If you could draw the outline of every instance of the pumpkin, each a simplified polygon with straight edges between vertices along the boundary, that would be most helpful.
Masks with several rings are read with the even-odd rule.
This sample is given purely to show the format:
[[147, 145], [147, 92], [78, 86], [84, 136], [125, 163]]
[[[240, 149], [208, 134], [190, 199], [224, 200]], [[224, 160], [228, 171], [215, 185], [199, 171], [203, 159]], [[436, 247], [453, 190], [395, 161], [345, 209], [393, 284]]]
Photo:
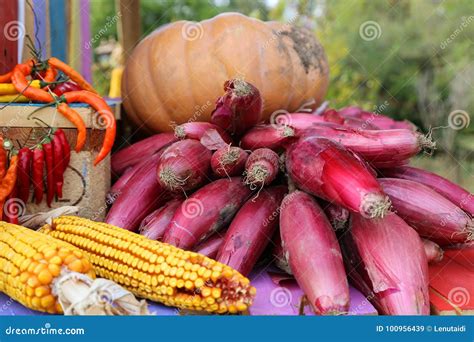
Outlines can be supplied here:
[[138, 126], [153, 132], [170, 131], [176, 125], [189, 121], [209, 121], [216, 99], [223, 94], [223, 85], [226, 80], [233, 78], [242, 78], [256, 86], [261, 92], [264, 104], [263, 118], [267, 119], [277, 110], [297, 111], [301, 106], [314, 109], [322, 100], [326, 93], [328, 84], [328, 64], [323, 48], [310, 31], [285, 24], [274, 22], [265, 22], [236, 13], [226, 13], [201, 22], [178, 21], [164, 26], [156, 30], [139, 43], [127, 61], [122, 81], [123, 104], [128, 117]]

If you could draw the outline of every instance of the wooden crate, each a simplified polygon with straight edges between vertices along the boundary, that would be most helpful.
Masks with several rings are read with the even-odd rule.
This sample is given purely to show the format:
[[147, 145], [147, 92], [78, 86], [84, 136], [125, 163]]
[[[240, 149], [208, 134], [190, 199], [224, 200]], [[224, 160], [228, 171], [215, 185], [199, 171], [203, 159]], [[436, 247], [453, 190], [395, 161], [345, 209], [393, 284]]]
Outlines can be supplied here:
[[[64, 131], [71, 147], [71, 159], [70, 164], [64, 176], [63, 198], [53, 200], [52, 208], [68, 205], [78, 206], [80, 210], [79, 215], [97, 220], [103, 219], [106, 211], [106, 195], [110, 187], [110, 156], [106, 157], [99, 165], [93, 167], [93, 162], [102, 144], [104, 136], [104, 130], [99, 121], [96, 113], [89, 107], [75, 103], [74, 107], [83, 118], [87, 128], [87, 139], [83, 150], [79, 153], [73, 151], [76, 141], [76, 130], [72, 124], [61, 116], [53, 107], [44, 108], [31, 116], [39, 118], [51, 127], [59, 127]], [[5, 138], [10, 139], [17, 147], [34, 146], [46, 132], [45, 128], [40, 126], [39, 121], [27, 117], [42, 105], [37, 104], [12, 104], [7, 107], [0, 103], [0, 134]], [[26, 205], [26, 213], [30, 214], [49, 210], [45, 199], [38, 206], [33, 202], [31, 194]]]

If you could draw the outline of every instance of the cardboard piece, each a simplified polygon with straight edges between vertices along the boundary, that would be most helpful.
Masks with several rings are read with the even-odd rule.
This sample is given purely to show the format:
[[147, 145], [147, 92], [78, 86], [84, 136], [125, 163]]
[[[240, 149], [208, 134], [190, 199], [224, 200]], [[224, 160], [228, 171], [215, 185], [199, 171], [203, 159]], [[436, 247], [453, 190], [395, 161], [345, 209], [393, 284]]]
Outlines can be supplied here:
[[430, 285], [430, 300], [432, 313], [438, 315], [474, 315], [474, 247], [469, 247], [461, 249], [445, 251], [443, 260], [439, 263], [430, 265], [429, 269]]

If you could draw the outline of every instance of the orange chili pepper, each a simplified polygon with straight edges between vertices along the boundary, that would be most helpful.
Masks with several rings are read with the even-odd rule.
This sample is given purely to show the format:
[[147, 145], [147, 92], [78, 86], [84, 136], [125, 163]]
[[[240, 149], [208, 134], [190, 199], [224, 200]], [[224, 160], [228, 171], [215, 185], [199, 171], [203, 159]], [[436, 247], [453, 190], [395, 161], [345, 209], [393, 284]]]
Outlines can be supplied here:
[[76, 152], [80, 152], [82, 149], [86, 141], [86, 127], [84, 122], [81, 116], [74, 110], [64, 103], [60, 103], [58, 106], [58, 112], [60, 113], [72, 123], [74, 124], [78, 131], [76, 144], [75, 149]]
[[50, 66], [45, 71], [43, 79], [43, 82], [54, 82], [54, 81], [56, 77], [56, 72], [55, 68]]
[[12, 71], [9, 72], [5, 74], [1, 75], [0, 76], [0, 83], [9, 83], [11, 79], [12, 73]]
[[114, 143], [116, 132], [116, 123], [114, 115], [110, 108], [104, 100], [93, 93], [84, 90], [82, 91], [73, 91], [64, 93], [62, 97], [67, 103], [80, 102], [86, 103], [96, 110], [100, 117], [104, 122], [106, 129], [104, 141], [101, 149], [93, 164], [96, 165], [105, 158], [112, 148]]
[[54, 101], [53, 96], [46, 91], [42, 89], [34, 88], [30, 86], [28, 80], [27, 82], [26, 76], [31, 74], [33, 67], [33, 61], [28, 61], [28, 62], [21, 64], [16, 65], [13, 71], [12, 77], [11, 81], [19, 93], [32, 100], [43, 102], [50, 102]]
[[78, 72], [68, 65], [60, 60], [54, 57], [53, 57], [49, 59], [48, 60], [48, 64], [53, 67], [59, 70], [60, 70], [68, 76], [73, 81], [83, 89], [94, 93], [98, 93], [97, 92], [92, 86], [92, 85], [87, 82]]
[[4, 210], [5, 200], [4, 201], [0, 201], [0, 220], [3, 220], [3, 214]]
[[12, 191], [16, 184], [17, 177], [18, 157], [17, 155], [16, 155], [12, 157], [10, 161], [10, 165], [7, 172], [0, 185], [0, 203], [4, 202], [8, 196]]
[[3, 146], [3, 138], [0, 137], [0, 181], [5, 176], [7, 164], [7, 154]]

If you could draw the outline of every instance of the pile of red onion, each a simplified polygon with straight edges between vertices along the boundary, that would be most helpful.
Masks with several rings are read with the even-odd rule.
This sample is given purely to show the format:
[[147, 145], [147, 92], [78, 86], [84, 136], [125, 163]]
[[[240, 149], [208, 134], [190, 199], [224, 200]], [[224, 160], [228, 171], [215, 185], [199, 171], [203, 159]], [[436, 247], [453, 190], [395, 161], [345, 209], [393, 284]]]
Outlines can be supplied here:
[[443, 247], [469, 243], [473, 238], [474, 201], [471, 193], [436, 174], [409, 166], [410, 158], [423, 151], [431, 152], [436, 147], [429, 135], [423, 135], [412, 123], [396, 121], [384, 115], [365, 111], [357, 107], [347, 107], [339, 110], [328, 109], [319, 115], [311, 113], [284, 113], [272, 116], [270, 123], [262, 120], [263, 102], [258, 89], [244, 80], [234, 79], [225, 82], [223, 96], [218, 99], [210, 122], [187, 122], [177, 127], [174, 133], [158, 134], [122, 149], [112, 156], [112, 170], [117, 179], [111, 190], [109, 199], [112, 203], [106, 222], [182, 248], [199, 252], [227, 264], [247, 276], [259, 261], [273, 262], [284, 271], [293, 275], [317, 314], [346, 314], [349, 307], [349, 282], [361, 290], [382, 314], [399, 315], [429, 314], [427, 262], [438, 262], [443, 256]]

